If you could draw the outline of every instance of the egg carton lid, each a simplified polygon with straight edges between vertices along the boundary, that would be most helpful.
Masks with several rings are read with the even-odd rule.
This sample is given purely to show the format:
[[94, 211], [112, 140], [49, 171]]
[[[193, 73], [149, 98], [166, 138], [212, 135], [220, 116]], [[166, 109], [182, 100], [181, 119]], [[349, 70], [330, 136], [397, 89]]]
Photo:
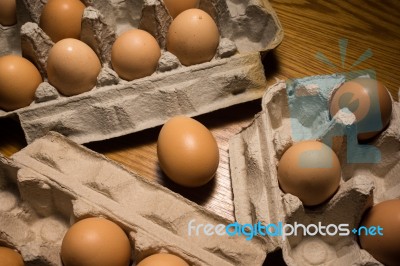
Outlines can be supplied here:
[[[364, 211], [373, 204], [386, 200], [400, 198], [400, 181], [398, 174], [400, 167], [400, 103], [393, 101], [393, 109], [390, 124], [379, 136], [367, 145], [348, 144], [351, 137], [357, 138], [355, 134], [346, 135], [347, 130], [355, 129], [355, 116], [347, 112], [339, 112], [333, 119], [329, 118], [329, 103], [331, 96], [338, 87], [350, 77], [346, 74], [337, 74], [308, 77], [286, 81], [281, 80], [267, 89], [262, 100], [262, 110], [248, 127], [231, 139], [229, 145], [230, 165], [234, 203], [235, 217], [238, 222], [244, 224], [254, 224], [261, 221], [264, 225], [281, 223], [292, 224], [297, 223], [305, 225], [322, 223], [322, 225], [346, 223], [350, 229], [358, 228]], [[305, 208], [299, 198], [288, 193], [283, 193], [279, 186], [277, 174], [277, 165], [284, 152], [296, 141], [314, 139], [329, 143], [338, 156], [342, 170], [342, 178], [338, 191], [327, 203], [315, 208]], [[358, 246], [354, 233], [347, 236], [304, 236], [300, 235], [283, 238], [279, 236], [271, 237], [274, 246], [282, 251], [283, 259], [287, 265], [382, 265], [367, 252]], [[375, 161], [367, 163], [352, 163], [347, 160], [347, 149], [360, 155], [359, 160], [366, 159]]]
[[[267, 0], [246, 1], [240, 4], [232, 0], [219, 1], [215, 0], [201, 0], [200, 7], [214, 17], [221, 32], [221, 38], [216, 57], [209, 62], [186, 67], [179, 64], [170, 53], [163, 51], [158, 71], [151, 76], [129, 82], [120, 79], [110, 67], [110, 51], [116, 32], [136, 26], [147, 30], [155, 36], [163, 48], [168, 25], [171, 21], [162, 0], [124, 1], [98, 0], [100, 1], [84, 1], [87, 6], [84, 13], [82, 26], [83, 38], [99, 55], [103, 65], [96, 87], [88, 92], [70, 97], [63, 97], [47, 81], [41, 84], [36, 93], [36, 100], [30, 106], [9, 112], [0, 110], [0, 117], [12, 117], [19, 120], [28, 143], [50, 131], [56, 131], [69, 137], [78, 143], [85, 143], [117, 137], [163, 124], [170, 118], [177, 115], [195, 116], [256, 99], [261, 98], [266, 85], [266, 80], [260, 54], [276, 47], [283, 39], [283, 30], [275, 13]], [[39, 68], [42, 74], [46, 77], [46, 57], [53, 43], [37, 25], [44, 3], [39, 0], [18, 0], [18, 14], [22, 18], [18, 25], [11, 27], [0, 27], [0, 47], [3, 53], [18, 53], [20, 33], [22, 38], [24, 53], [29, 55]], [[135, 6], [135, 12], [127, 12]], [[158, 21], [160, 25], [154, 25], [153, 21]], [[116, 20], [121, 21], [114, 25]]]
[[134, 252], [134, 259], [139, 261], [149, 255], [161, 252], [173, 253], [183, 258], [191, 265], [199, 266], [208, 265], [260, 265], [265, 261], [267, 244], [263, 238], [254, 237], [251, 241], [247, 241], [245, 236], [212, 235], [196, 234], [189, 235], [188, 227], [191, 220], [196, 225], [202, 224], [225, 225], [232, 223], [160, 185], [149, 181], [134, 173], [127, 170], [122, 166], [76, 143], [57, 133], [52, 132], [35, 141], [9, 159], [0, 155], [0, 199], [2, 203], [0, 207], [0, 244], [16, 248], [22, 255], [26, 263], [38, 263], [42, 265], [62, 266], [59, 255], [62, 238], [68, 228], [74, 221], [84, 218], [96, 216], [106, 217], [120, 225], [129, 236]]

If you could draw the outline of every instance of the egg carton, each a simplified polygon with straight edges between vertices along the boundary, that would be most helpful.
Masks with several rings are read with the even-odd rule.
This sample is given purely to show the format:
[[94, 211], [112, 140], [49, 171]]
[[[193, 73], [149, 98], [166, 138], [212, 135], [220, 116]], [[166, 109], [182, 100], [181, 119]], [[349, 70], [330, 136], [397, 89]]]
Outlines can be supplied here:
[[[96, 86], [90, 91], [76, 96], [64, 97], [45, 80], [37, 89], [34, 102], [30, 106], [9, 112], [0, 110], [0, 117], [13, 117], [19, 119], [28, 144], [50, 131], [54, 131], [64, 134], [80, 144], [107, 139], [135, 132], [160, 125], [175, 115], [195, 116], [262, 97], [266, 84], [266, 80], [260, 54], [277, 46], [283, 38], [283, 32], [279, 20], [267, 0], [247, 1], [238, 2], [233, 0], [201, 0], [199, 7], [207, 12], [215, 19], [221, 35], [220, 43], [214, 58], [209, 62], [191, 66], [182, 66], [177, 58], [165, 50], [165, 43], [167, 31], [172, 19], [161, 0], [123, 0], [119, 1], [107, 0], [82, 0], [87, 7], [83, 13], [81, 40], [88, 44], [98, 55], [102, 64], [102, 69], [98, 77]], [[0, 54], [21, 53], [35, 63], [42, 75], [46, 77], [46, 63], [49, 51], [53, 44], [51, 40], [38, 26], [42, 9], [46, 1], [38, 0], [17, 0], [18, 24], [10, 27], [0, 27]], [[157, 40], [162, 50], [157, 71], [153, 75], [130, 82], [120, 79], [111, 67], [111, 48], [117, 36], [126, 29], [139, 28], [150, 32]]]
[[154, 253], [165, 252], [176, 254], [183, 258], [191, 265], [261, 265], [265, 260], [269, 244], [262, 238], [255, 238], [251, 241], [247, 241], [244, 236], [212, 235], [188, 235], [188, 225], [191, 220], [195, 220], [195, 224], [229, 224], [230, 222], [158, 184], [149, 181], [125, 169], [121, 166], [105, 157], [77, 144], [57, 133], [50, 133], [44, 137], [38, 139], [10, 158], [0, 157], [0, 239], [0, 245], [16, 248], [22, 255], [27, 265], [62, 265], [59, 254], [62, 239], [69, 226], [79, 219], [96, 216], [106, 217], [119, 225], [129, 236], [133, 251], [133, 258], [138, 261]]
[[[333, 119], [329, 118], [329, 104], [332, 93], [346, 80], [347, 75], [338, 74], [334, 75], [319, 76], [296, 79], [291, 82], [279, 81], [268, 89], [262, 99], [262, 110], [248, 127], [231, 139], [229, 144], [230, 164], [235, 212], [235, 217], [240, 224], [254, 224], [260, 221], [264, 225], [283, 223], [294, 225], [296, 223], [305, 225], [321, 223], [324, 227], [330, 224], [348, 224], [348, 229], [358, 228], [363, 212], [374, 203], [396, 198], [400, 198], [400, 181], [398, 174], [400, 170], [400, 103], [393, 101], [393, 109], [390, 125], [372, 142], [361, 145], [357, 144], [355, 129], [355, 117], [352, 113], [340, 111]], [[310, 208], [304, 207], [299, 198], [288, 193], [283, 193], [279, 186], [277, 174], [277, 165], [284, 152], [295, 142], [306, 139], [317, 139], [329, 144], [338, 156], [341, 165], [342, 179], [337, 193], [324, 205]], [[315, 236], [304, 236], [301, 231], [297, 236], [275, 236], [271, 238], [274, 246], [281, 250], [284, 261], [290, 266], [299, 265], [382, 265], [368, 253], [359, 247], [355, 234], [351, 233], [347, 236], [323, 236], [319, 234]], [[348, 162], [347, 149], [353, 154], [357, 154], [358, 163]], [[366, 159], [375, 161], [367, 163]]]

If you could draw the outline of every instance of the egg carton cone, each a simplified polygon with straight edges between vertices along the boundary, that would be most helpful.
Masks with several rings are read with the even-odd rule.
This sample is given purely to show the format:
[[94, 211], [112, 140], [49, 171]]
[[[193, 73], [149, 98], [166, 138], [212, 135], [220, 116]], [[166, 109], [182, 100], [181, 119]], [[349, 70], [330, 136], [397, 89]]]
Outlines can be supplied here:
[[[393, 110], [389, 126], [372, 142], [362, 145], [357, 144], [356, 134], [348, 134], [355, 131], [355, 116], [349, 112], [340, 111], [332, 120], [329, 116], [329, 104], [332, 93], [346, 80], [346, 75], [337, 74], [333, 75], [308, 77], [287, 82], [280, 80], [268, 89], [262, 99], [262, 110], [248, 127], [231, 139], [229, 144], [230, 166], [236, 220], [242, 224], [253, 224], [260, 222], [265, 225], [279, 223], [295, 225], [295, 223], [307, 226], [311, 224], [324, 226], [346, 224], [349, 230], [345, 236], [327, 235], [304, 236], [300, 229], [298, 236], [272, 236], [271, 241], [275, 247], [282, 250], [283, 259], [288, 266], [301, 265], [382, 265], [368, 253], [359, 247], [356, 235], [350, 230], [358, 228], [364, 211], [373, 204], [386, 200], [400, 198], [400, 180], [398, 174], [400, 170], [400, 103], [393, 101]], [[341, 164], [342, 176], [338, 191], [328, 202], [316, 207], [304, 207], [299, 198], [289, 193], [285, 194], [279, 187], [277, 172], [278, 163], [282, 155], [293, 143], [306, 139], [314, 139], [329, 143], [337, 155]], [[353, 154], [358, 154], [358, 163], [348, 162], [347, 149]], [[372, 163], [366, 161], [377, 159]]]
[[[83, 0], [86, 7], [82, 20], [81, 40], [88, 44], [98, 55], [102, 64], [102, 70], [98, 77], [96, 86], [89, 92], [69, 97], [63, 96], [47, 82], [46, 64], [49, 50], [54, 44], [38, 25], [41, 12], [46, 1], [36, 0], [17, 0], [19, 23], [13, 27], [0, 27], [0, 50], [2, 54], [20, 53], [35, 63], [45, 80], [37, 89], [34, 102], [29, 106], [9, 112], [0, 110], [0, 117], [12, 117], [19, 120], [28, 143], [50, 131], [56, 131], [69, 137], [78, 143], [85, 143], [107, 139], [135, 132], [160, 125], [175, 115], [195, 116], [262, 97], [266, 84], [266, 80], [260, 54], [276, 47], [283, 39], [283, 30], [274, 11], [267, 0], [245, 1], [239, 2], [232, 0], [201, 0], [199, 7], [210, 14], [215, 20], [220, 32], [220, 42], [215, 56], [210, 62], [189, 66], [183, 66], [176, 57], [165, 49], [166, 35], [172, 20], [162, 0], [136, 0], [130, 1], [96, 0]], [[152, 34], [160, 45], [162, 52], [157, 71], [150, 76], [128, 82], [118, 77], [110, 65], [112, 45], [119, 34], [131, 28], [144, 29]]]
[[193, 220], [195, 224], [229, 224], [230, 222], [158, 184], [149, 181], [125, 169], [121, 166], [105, 157], [77, 144], [57, 133], [52, 132], [42, 138], [38, 139], [10, 158], [0, 157], [0, 233], [0, 245], [16, 248], [22, 255], [27, 265], [62, 265], [60, 259], [60, 248], [63, 237], [71, 224], [78, 220], [89, 217], [105, 217], [118, 224], [129, 236], [132, 247], [133, 260], [139, 261], [152, 254], [162, 252], [173, 253], [183, 258], [191, 265], [261, 265], [265, 260], [268, 248], [272, 248], [264, 238], [254, 238], [250, 242], [243, 236], [216, 235], [188, 234], [188, 223]]

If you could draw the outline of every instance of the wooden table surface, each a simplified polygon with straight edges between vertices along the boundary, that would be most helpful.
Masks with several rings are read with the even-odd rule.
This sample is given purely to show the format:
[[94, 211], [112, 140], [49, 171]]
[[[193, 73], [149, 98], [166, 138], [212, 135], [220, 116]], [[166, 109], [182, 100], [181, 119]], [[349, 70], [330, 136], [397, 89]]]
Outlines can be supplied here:
[[[385, 83], [395, 100], [400, 86], [400, 1], [395, 0], [389, 1], [364, 1], [360, 0], [344, 1], [331, 1], [281, 0], [270, 2], [278, 15], [285, 32], [284, 40], [278, 48], [264, 57], [267, 78], [269, 84], [274, 83], [276, 77], [283, 79], [350, 71], [360, 69], [374, 69], [378, 79]], [[158, 182], [228, 219], [233, 219], [233, 210], [231, 186], [229, 174], [228, 142], [230, 138], [251, 122], [255, 114], [261, 110], [261, 101], [257, 100], [204, 115], [196, 118], [211, 130], [218, 142], [221, 158], [219, 168], [215, 179], [203, 187], [195, 189], [186, 189], [173, 184], [163, 175], [158, 166], [156, 152], [156, 143], [160, 127], [110, 140], [87, 145], [88, 147], [109, 157], [141, 175]], [[26, 146], [22, 131], [16, 122], [9, 120], [0, 120], [0, 152], [9, 156]], [[339, 40], [347, 40], [347, 51], [345, 60], [342, 66], [339, 45]], [[372, 57], [352, 68], [353, 63], [367, 50], [372, 51]], [[318, 52], [323, 53], [336, 67], [330, 66], [320, 61], [315, 57]]]

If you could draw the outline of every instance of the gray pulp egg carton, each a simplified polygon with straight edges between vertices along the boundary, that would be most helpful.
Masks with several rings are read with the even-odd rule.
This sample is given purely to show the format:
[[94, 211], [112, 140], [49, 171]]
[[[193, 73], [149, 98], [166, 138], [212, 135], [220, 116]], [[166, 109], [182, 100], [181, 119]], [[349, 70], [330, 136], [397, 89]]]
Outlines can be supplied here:
[[[378, 138], [363, 146], [357, 144], [356, 135], [348, 132], [353, 132], [355, 118], [352, 113], [340, 111], [333, 120], [329, 118], [329, 102], [332, 94], [346, 79], [345, 75], [337, 74], [335, 75], [308, 77], [289, 82], [279, 81], [268, 89], [263, 97], [262, 110], [248, 127], [231, 139], [229, 148], [230, 152], [230, 164], [235, 212], [235, 217], [240, 224], [253, 224], [260, 222], [265, 225], [282, 223], [295, 225], [295, 222], [306, 225], [320, 223], [326, 226], [330, 224], [347, 224], [350, 231], [359, 226], [363, 212], [374, 203], [390, 199], [400, 198], [400, 181], [399, 177], [400, 165], [400, 103], [393, 101], [393, 109], [390, 125], [382, 132]], [[305, 208], [297, 196], [283, 193], [279, 186], [277, 175], [277, 165], [284, 151], [297, 141], [302, 139], [318, 139], [330, 144], [341, 162], [342, 178], [338, 191], [326, 204], [312, 208]], [[297, 236], [272, 236], [271, 240], [276, 248], [282, 250], [283, 257], [287, 265], [382, 265], [368, 253], [359, 247], [355, 234], [351, 232], [349, 236], [329, 235], [304, 236], [301, 231]], [[358, 154], [355, 158], [347, 155], [348, 148], [351, 154]], [[352, 158], [355, 163], [349, 162], [346, 158]]]
[[[102, 68], [95, 87], [89, 92], [70, 97], [61, 96], [48, 82], [43, 82], [36, 91], [36, 99], [30, 106], [9, 112], [0, 111], [0, 117], [13, 117], [19, 119], [28, 143], [50, 131], [54, 131], [64, 134], [79, 143], [84, 143], [112, 138], [160, 125], [173, 116], [183, 114], [191, 117], [262, 97], [266, 84], [260, 53], [274, 48], [282, 41], [283, 33], [279, 20], [267, 0], [245, 1], [239, 2], [232, 0], [202, 0], [199, 7], [209, 13], [215, 20], [221, 33], [220, 44], [214, 58], [209, 62], [187, 67], [181, 65], [177, 58], [165, 50], [165, 41], [168, 28], [172, 20], [161, 0], [124, 0], [120, 1], [106, 0], [82, 0], [87, 7], [83, 14], [81, 40], [93, 48], [101, 60]], [[52, 40], [38, 27], [41, 11], [46, 1], [38, 0], [17, 0], [19, 24], [11, 27], [0, 27], [0, 54], [21, 53], [35, 63], [44, 77], [46, 77], [46, 63], [49, 50], [53, 44]], [[131, 28], [139, 28], [150, 32], [158, 41], [162, 49], [162, 53], [156, 73], [150, 76], [129, 82], [120, 79], [110, 65], [111, 47], [119, 33]]]
[[247, 241], [244, 236], [212, 235], [188, 235], [188, 224], [192, 219], [197, 224], [229, 224], [229, 221], [211, 212], [158, 184], [149, 181], [125, 169], [120, 165], [80, 145], [57, 133], [51, 132], [43, 138], [39, 138], [9, 159], [0, 155], [0, 245], [16, 248], [22, 255], [27, 265], [44, 265], [61, 266], [60, 255], [60, 248], [63, 236], [73, 222], [80, 219], [95, 216], [105, 217], [117, 223], [129, 236], [132, 247], [134, 260], [140, 260], [154, 253], [165, 252], [176, 254], [185, 259], [191, 265], [196, 266], [235, 265], [261, 265], [265, 260], [268, 248], [273, 247], [261, 237]]

